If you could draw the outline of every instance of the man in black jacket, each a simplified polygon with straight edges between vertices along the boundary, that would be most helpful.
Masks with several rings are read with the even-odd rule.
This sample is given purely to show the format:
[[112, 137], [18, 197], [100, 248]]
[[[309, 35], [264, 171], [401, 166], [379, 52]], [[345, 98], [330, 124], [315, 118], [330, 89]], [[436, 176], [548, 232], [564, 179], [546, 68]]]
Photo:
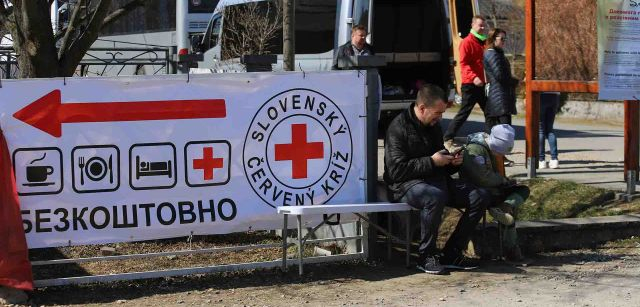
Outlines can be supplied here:
[[[456, 173], [463, 161], [460, 152], [451, 154], [444, 149], [441, 127], [439, 123], [447, 107], [444, 91], [435, 85], [426, 84], [418, 92], [416, 102], [393, 120], [388, 129], [385, 142], [385, 153], [384, 162], [385, 166], [384, 179], [389, 189], [391, 200], [406, 202], [413, 207], [420, 210], [421, 234], [418, 269], [433, 274], [442, 274], [445, 268], [454, 269], [469, 269], [477, 267], [461, 254], [467, 246], [470, 235], [482, 217], [490, 201], [490, 195], [487, 190], [475, 187], [468, 183], [452, 179], [450, 175]], [[438, 256], [436, 245], [438, 230], [442, 220], [444, 205], [460, 208], [466, 208], [453, 233], [444, 247], [442, 257]]]
[[373, 55], [375, 54], [371, 45], [367, 44], [366, 41], [367, 31], [365, 27], [361, 25], [357, 25], [352, 28], [351, 35], [351, 39], [352, 40], [341, 46], [340, 46], [334, 57], [332, 69], [335, 70], [341, 69], [338, 66], [338, 60], [348, 58], [352, 56], [363, 55]]

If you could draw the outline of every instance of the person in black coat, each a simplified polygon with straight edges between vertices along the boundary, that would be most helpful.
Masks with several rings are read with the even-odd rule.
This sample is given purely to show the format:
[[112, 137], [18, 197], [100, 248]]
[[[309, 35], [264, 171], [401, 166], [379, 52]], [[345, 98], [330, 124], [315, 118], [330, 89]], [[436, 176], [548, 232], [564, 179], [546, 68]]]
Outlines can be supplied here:
[[367, 31], [365, 27], [361, 25], [357, 25], [352, 28], [351, 35], [351, 41], [346, 43], [339, 48], [335, 54], [332, 69], [335, 70], [341, 69], [338, 66], [338, 60], [341, 58], [348, 58], [352, 56], [361, 55], [374, 55], [373, 47], [366, 42]]
[[[419, 249], [418, 269], [430, 274], [442, 274], [445, 268], [454, 269], [470, 269], [476, 266], [461, 254], [466, 248], [471, 234], [482, 217], [491, 200], [488, 191], [458, 180], [451, 179], [450, 175], [456, 173], [463, 161], [460, 152], [452, 154], [444, 149], [442, 129], [439, 123], [447, 107], [445, 92], [435, 85], [425, 84], [418, 91], [416, 101], [392, 121], [387, 131], [384, 152], [384, 180], [388, 187], [390, 199], [405, 202], [420, 211], [421, 229], [421, 241]], [[466, 209], [459, 221], [455, 230], [447, 242], [440, 258], [436, 246], [438, 231], [445, 206], [449, 206]]]
[[517, 114], [516, 107], [516, 101], [515, 88], [518, 84], [518, 80], [512, 77], [510, 64], [504, 54], [504, 48], [506, 40], [506, 33], [503, 29], [496, 28], [490, 32], [487, 41], [487, 48], [485, 52], [483, 61], [487, 82], [488, 89], [486, 106], [484, 111], [485, 115], [485, 132], [490, 133], [492, 127], [499, 124], [511, 124], [511, 116]]

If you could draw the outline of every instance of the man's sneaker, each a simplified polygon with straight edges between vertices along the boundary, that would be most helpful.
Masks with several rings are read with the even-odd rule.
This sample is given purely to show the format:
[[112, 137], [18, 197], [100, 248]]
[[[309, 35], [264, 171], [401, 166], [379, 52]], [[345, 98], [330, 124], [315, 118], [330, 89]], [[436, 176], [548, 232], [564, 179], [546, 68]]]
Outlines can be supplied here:
[[479, 264], [477, 260], [465, 257], [461, 255], [454, 258], [441, 258], [441, 263], [444, 268], [452, 270], [472, 270], [478, 268]]
[[417, 265], [417, 269], [418, 269], [426, 273], [439, 275], [444, 273], [445, 272], [444, 268], [440, 263], [437, 257], [429, 256], [424, 260]]
[[505, 157], [504, 158], [504, 166], [507, 167], [513, 167], [515, 164], [515, 162]]
[[549, 163], [549, 168], [554, 169], [558, 168], [559, 166], [559, 161], [556, 159], [552, 160], [550, 160]]
[[539, 161], [539, 165], [538, 168], [541, 169], [546, 169], [547, 167], [547, 162], [545, 161]]
[[514, 219], [512, 215], [503, 211], [501, 208], [497, 207], [492, 207], [488, 209], [488, 210], [491, 216], [497, 221], [502, 224], [506, 226], [510, 226], [514, 223]]

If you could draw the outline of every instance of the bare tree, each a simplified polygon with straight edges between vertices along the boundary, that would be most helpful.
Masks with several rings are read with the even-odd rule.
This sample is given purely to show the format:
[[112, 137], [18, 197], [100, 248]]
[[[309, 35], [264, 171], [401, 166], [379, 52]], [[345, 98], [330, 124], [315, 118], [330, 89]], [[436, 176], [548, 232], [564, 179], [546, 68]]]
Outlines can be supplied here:
[[[512, 56], [511, 62], [514, 63], [518, 55], [522, 53], [524, 49], [524, 1], [520, 0], [485, 0], [481, 2], [481, 13], [487, 17], [487, 22], [491, 28], [500, 28], [506, 31], [509, 39], [505, 49], [506, 53]], [[515, 74], [515, 65], [512, 65], [512, 74]]]
[[570, 2], [542, 1], [536, 2], [536, 39], [536, 58], [535, 56], [536, 66], [535, 76], [540, 79], [553, 80], [572, 80], [591, 81], [597, 78], [597, 39], [596, 16], [596, 0], [575, 0]]
[[148, 0], [131, 0], [115, 10], [111, 9], [112, 0], [83, 0], [69, 1], [74, 3], [72, 12], [66, 28], [62, 29], [54, 33], [51, 23], [50, 8], [52, 1], [38, 0], [1, 0], [0, 9], [0, 28], [7, 29], [11, 34], [14, 44], [14, 48], [18, 55], [18, 67], [22, 78], [42, 77], [71, 76], [82, 58], [98, 37], [100, 30], [125, 14], [145, 4]]
[[273, 48], [279, 45], [276, 38], [280, 37], [282, 28], [282, 13], [280, 1], [268, 1], [264, 2], [254, 2], [227, 7], [223, 13], [225, 16], [225, 27], [222, 36], [222, 59], [228, 59], [235, 58], [245, 55], [258, 55], [269, 54]]
[[295, 0], [284, 0], [285, 2], [283, 6], [283, 61], [285, 71], [295, 71]]

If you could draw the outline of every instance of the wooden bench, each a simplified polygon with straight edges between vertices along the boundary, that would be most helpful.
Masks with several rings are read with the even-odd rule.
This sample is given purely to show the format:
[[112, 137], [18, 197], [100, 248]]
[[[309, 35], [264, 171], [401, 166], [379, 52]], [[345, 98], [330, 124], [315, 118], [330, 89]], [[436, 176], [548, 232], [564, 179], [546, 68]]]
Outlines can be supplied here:
[[[283, 223], [283, 246], [282, 270], [286, 272], [287, 262], [287, 249], [288, 245], [286, 232], [288, 228], [288, 215], [295, 215], [297, 219], [297, 234], [298, 260], [299, 274], [303, 275], [303, 248], [306, 241], [313, 234], [322, 226], [326, 224], [328, 219], [337, 214], [353, 214], [360, 218], [370, 226], [375, 228], [387, 236], [388, 240], [388, 250], [390, 255], [391, 247], [391, 243], [394, 241], [405, 244], [406, 252], [406, 264], [408, 267], [410, 263], [411, 231], [411, 214], [412, 207], [405, 203], [390, 203], [385, 203], [348, 204], [330, 205], [285, 206], [278, 206], [276, 211], [284, 216]], [[391, 224], [387, 225], [389, 229], [385, 229], [368, 219], [364, 214], [369, 213], [377, 213], [380, 212], [406, 212], [405, 235], [405, 239], [400, 239], [392, 235], [390, 228]], [[302, 234], [303, 216], [311, 216], [313, 215], [328, 215], [322, 222], [312, 229], [303, 238]], [[342, 238], [336, 238], [337, 241]]]

